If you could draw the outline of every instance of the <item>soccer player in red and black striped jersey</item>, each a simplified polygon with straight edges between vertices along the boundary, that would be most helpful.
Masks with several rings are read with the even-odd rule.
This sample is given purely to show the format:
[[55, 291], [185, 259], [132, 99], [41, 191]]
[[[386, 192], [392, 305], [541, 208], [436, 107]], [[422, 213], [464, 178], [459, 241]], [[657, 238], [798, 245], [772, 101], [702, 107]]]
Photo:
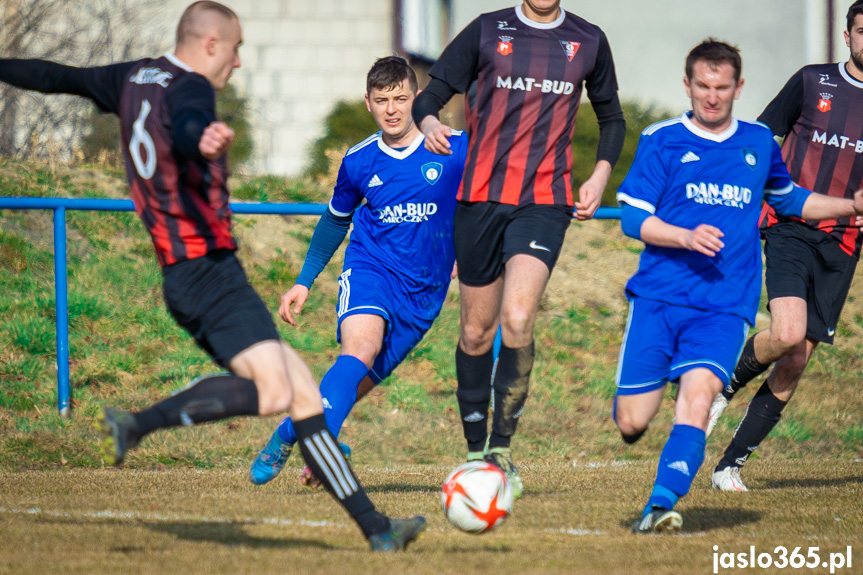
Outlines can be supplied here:
[[226, 156], [235, 133], [215, 116], [215, 91], [224, 88], [233, 70], [240, 66], [241, 25], [236, 14], [224, 5], [209, 0], [190, 4], [179, 21], [175, 51], [161, 57], [92, 68], [75, 68], [39, 60], [0, 60], [0, 80], [18, 87], [48, 93], [68, 93], [91, 99], [103, 111], [119, 115], [127, 176], [136, 210], [151, 236], [164, 279], [164, 297], [170, 313], [217, 363], [231, 372], [205, 376], [169, 398], [135, 414], [112, 408], [105, 409], [98, 419], [105, 436], [102, 446], [103, 456], [108, 464], [121, 464], [127, 452], [155, 429], [214, 421], [237, 415], [266, 415], [290, 409], [303, 456], [314, 473], [356, 521], [374, 550], [390, 551], [404, 548], [424, 527], [425, 519], [391, 520], [376, 510], [325, 425], [321, 395], [306, 365], [293, 349], [281, 342], [268, 309], [249, 284], [235, 253], [237, 246], [231, 232]]
[[[771, 325], [747, 341], [730, 383], [712, 404], [708, 434], [736, 392], [775, 363], [775, 367], [756, 394], [723, 457], [713, 472], [712, 483], [717, 489], [746, 491], [739, 473], [747, 459], [780, 420], [781, 413], [793, 394], [815, 348], [820, 342], [832, 344], [837, 323], [851, 284], [863, 242], [859, 219], [849, 218], [815, 221], [783, 218], [765, 206], [762, 223], [766, 261], [766, 277]], [[851, 54], [847, 62], [805, 66], [794, 75], [758, 118], [778, 136], [785, 138], [782, 148], [783, 158], [795, 183], [816, 193], [839, 198], [851, 198], [863, 185], [863, 0], [852, 3], [847, 15], [847, 30], [843, 33]]]
[[[534, 325], [539, 302], [558, 256], [574, 209], [577, 219], [592, 218], [623, 144], [625, 125], [617, 94], [617, 83], [609, 43], [600, 28], [560, 8], [560, 0], [525, 0], [520, 6], [485, 14], [473, 21], [450, 43], [430, 71], [432, 80], [415, 101], [412, 115], [426, 137], [426, 148], [440, 154], [448, 154], [451, 129], [438, 120], [439, 111], [455, 93], [466, 93], [465, 111], [470, 141], [455, 220], [455, 243], [461, 302], [460, 342], [456, 351], [459, 407], [468, 447], [468, 460], [484, 458], [502, 467], [519, 497], [523, 486], [513, 463], [509, 445], [525, 403], [534, 357]], [[571, 144], [577, 110], [585, 86], [601, 127], [594, 173], [580, 188], [576, 199], [571, 186], [572, 151]], [[495, 401], [491, 436], [487, 438], [487, 413], [492, 387]], [[496, 365], [491, 347], [499, 324], [503, 342]]]

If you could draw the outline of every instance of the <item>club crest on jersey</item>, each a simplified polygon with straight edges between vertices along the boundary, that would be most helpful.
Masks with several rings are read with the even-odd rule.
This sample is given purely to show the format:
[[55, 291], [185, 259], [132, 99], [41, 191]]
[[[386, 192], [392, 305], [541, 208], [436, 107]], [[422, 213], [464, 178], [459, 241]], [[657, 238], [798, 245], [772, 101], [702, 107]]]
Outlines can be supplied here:
[[443, 164], [436, 162], [425, 163], [421, 168], [421, 173], [423, 177], [430, 185], [435, 185], [440, 178], [443, 170]]
[[831, 102], [833, 95], [829, 93], [820, 93], [821, 98], [818, 103], [817, 109], [822, 112], [827, 112], [831, 110]]
[[509, 55], [513, 52], [512, 41], [513, 37], [505, 36], [500, 36], [500, 41], [498, 45], [497, 50], [500, 54], [505, 56]]
[[576, 54], [580, 46], [580, 42], [560, 41], [562, 47], [566, 57], [570, 63]]
[[747, 148], [741, 150], [743, 159], [746, 165], [752, 170], [754, 170], [757, 164], [757, 154], [754, 150]]

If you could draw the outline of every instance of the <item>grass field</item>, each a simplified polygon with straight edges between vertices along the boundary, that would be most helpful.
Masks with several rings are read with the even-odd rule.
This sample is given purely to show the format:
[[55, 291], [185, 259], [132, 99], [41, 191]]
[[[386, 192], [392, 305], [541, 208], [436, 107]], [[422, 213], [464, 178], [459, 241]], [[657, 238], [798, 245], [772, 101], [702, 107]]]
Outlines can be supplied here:
[[[417, 574], [506, 573], [650, 573], [654, 574], [713, 573], [714, 545], [723, 552], [769, 553], [778, 559], [775, 548], [818, 547], [820, 558], [852, 548], [852, 568], [836, 570], [837, 574], [863, 572], [863, 518], [859, 512], [863, 492], [863, 462], [833, 462], [817, 458], [804, 461], [769, 461], [751, 473], [751, 493], [719, 493], [706, 488], [707, 474], [700, 473], [690, 495], [679, 507], [685, 518], [682, 534], [664, 537], [630, 535], [629, 527], [639, 510], [655, 470], [651, 462], [575, 464], [570, 462], [533, 460], [522, 468], [528, 493], [516, 503], [513, 515], [497, 530], [481, 536], [463, 534], [449, 526], [439, 509], [439, 487], [450, 468], [446, 465], [411, 465], [359, 470], [372, 497], [389, 513], [402, 516], [423, 513], [430, 519], [426, 534], [403, 554], [383, 557], [368, 553], [358, 530], [326, 494], [300, 487], [296, 468], [266, 487], [256, 487], [247, 482], [245, 469], [100, 470], [96, 469], [0, 472], [4, 495], [0, 507], [0, 572], [17, 573], [71, 572], [176, 573], [413, 573]], [[759, 573], [829, 573], [829, 569], [754, 569]]]
[[[686, 521], [681, 537], [635, 538], [627, 530], [649, 494], [658, 454], [671, 428], [671, 395], [647, 435], [636, 446], [623, 445], [610, 418], [614, 373], [626, 311], [622, 285], [635, 268], [641, 244], [623, 238], [615, 222], [574, 223], [540, 311], [532, 392], [514, 447], [528, 489], [509, 522], [489, 536], [467, 536], [448, 527], [439, 509], [438, 486], [464, 455], [454, 391], [453, 352], [457, 338], [458, 290], [454, 285], [438, 323], [393, 377], [354, 410], [340, 437], [354, 448], [354, 465], [380, 507], [396, 515], [428, 514], [430, 530], [409, 554], [396, 558], [372, 557], [347, 517], [326, 496], [299, 489], [297, 458], [276, 484], [256, 489], [245, 479], [248, 465], [279, 419], [238, 419], [198, 428], [163, 431], [148, 438], [120, 471], [100, 468], [92, 419], [101, 406], [143, 407], [215, 367], [164, 311], [152, 248], [134, 214], [69, 213], [70, 347], [74, 418], [65, 422], [56, 415], [52, 238], [49, 213], [0, 211], [0, 572], [258, 572], [303, 573], [362, 572], [460, 573], [464, 572], [712, 573], [713, 544], [722, 552], [771, 551], [777, 546], [821, 546], [824, 553], [863, 548], [863, 403], [859, 398], [859, 375], [863, 366], [863, 309], [856, 282], [837, 330], [837, 345], [819, 347], [798, 393], [776, 429], [743, 472], [752, 493], [731, 495], [707, 490], [708, 473], [732, 434], [756, 385], [730, 406], [709, 443], [705, 466], [680, 508]], [[298, 272], [316, 220], [259, 216], [237, 218], [237, 233], [250, 279], [272, 310]], [[97, 169], [50, 169], [43, 165], [0, 160], [1, 195], [124, 197], [122, 181]], [[338, 353], [332, 334], [339, 260], [318, 279], [298, 328], [278, 327], [320, 378]], [[316, 183], [265, 178], [236, 183], [237, 195], [246, 199], [325, 201], [326, 193]], [[863, 573], [863, 556], [849, 571]]]

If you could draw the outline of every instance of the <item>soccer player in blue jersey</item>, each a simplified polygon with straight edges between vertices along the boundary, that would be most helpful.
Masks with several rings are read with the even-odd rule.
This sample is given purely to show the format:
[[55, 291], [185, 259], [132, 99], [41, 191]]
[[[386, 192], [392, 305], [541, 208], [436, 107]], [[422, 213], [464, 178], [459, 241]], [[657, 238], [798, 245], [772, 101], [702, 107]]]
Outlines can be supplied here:
[[[306, 259], [296, 284], [281, 297], [280, 316], [293, 326], [308, 297], [311, 286], [340, 245], [353, 221], [353, 229], [339, 280], [337, 337], [342, 353], [320, 383], [328, 428], [336, 438], [347, 415], [359, 397], [384, 380], [420, 341], [441, 310], [454, 266], [453, 218], [467, 150], [467, 137], [456, 130], [450, 139], [453, 155], [440, 156], [424, 149], [424, 137], [411, 118], [411, 108], [418, 89], [416, 75], [403, 58], [389, 57], [377, 60], [367, 75], [366, 105], [381, 130], [347, 151], [341, 165], [332, 200], [315, 230]], [[250, 468], [250, 480], [257, 484], [267, 483], [279, 474], [297, 439], [292, 419], [284, 419]]]
[[614, 417], [625, 442], [632, 443], [640, 438], [659, 409], [667, 381], [679, 383], [674, 426], [661, 454], [655, 484], [641, 518], [632, 526], [635, 533], [677, 531], [682, 525], [682, 517], [673, 509], [678, 499], [686, 494], [704, 458], [705, 432], [711, 401], [729, 380], [755, 316], [761, 292], [761, 251], [757, 223], [763, 198], [781, 214], [817, 219], [850, 216], [863, 212], [863, 191], [851, 199], [829, 198], [793, 185], [770, 130], [762, 124], [744, 122], [732, 117], [732, 105], [744, 86], [738, 49], [710, 38], [694, 48], [687, 57], [684, 84], [693, 108], [683, 116], [650, 126], [643, 132], [633, 166], [619, 190], [618, 199], [623, 208], [622, 226], [625, 233], [646, 243], [638, 270], [625, 286], [631, 307], [619, 359]]

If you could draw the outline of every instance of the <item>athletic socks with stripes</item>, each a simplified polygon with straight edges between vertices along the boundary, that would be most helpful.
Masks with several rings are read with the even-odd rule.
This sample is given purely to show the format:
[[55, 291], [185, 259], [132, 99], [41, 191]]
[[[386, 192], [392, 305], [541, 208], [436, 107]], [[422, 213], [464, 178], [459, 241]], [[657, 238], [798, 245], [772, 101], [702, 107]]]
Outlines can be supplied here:
[[672, 509], [679, 499], [688, 493], [692, 482], [704, 460], [706, 439], [705, 432], [697, 427], [675, 424], [661, 454], [654, 487], [643, 514], [647, 514], [655, 507]]
[[781, 419], [781, 414], [787, 403], [778, 399], [772, 392], [767, 381], [765, 381], [749, 405], [745, 414], [724, 454], [723, 458], [716, 467], [716, 471], [720, 471], [728, 467], [742, 467], [750, 456], [767, 436]]
[[190, 385], [147, 409], [134, 414], [140, 438], [157, 429], [172, 427], [182, 425], [193, 425], [243, 415], [257, 415], [259, 411], [258, 391], [253, 381], [225, 373], [204, 375], [193, 381]]
[[337, 442], [327, 428], [326, 418], [322, 414], [293, 422], [297, 434], [299, 447], [307, 464], [315, 475], [346, 510], [357, 523], [367, 538], [374, 534], [384, 532], [390, 528], [390, 520], [376, 510], [374, 505], [368, 497], [340, 450]]

